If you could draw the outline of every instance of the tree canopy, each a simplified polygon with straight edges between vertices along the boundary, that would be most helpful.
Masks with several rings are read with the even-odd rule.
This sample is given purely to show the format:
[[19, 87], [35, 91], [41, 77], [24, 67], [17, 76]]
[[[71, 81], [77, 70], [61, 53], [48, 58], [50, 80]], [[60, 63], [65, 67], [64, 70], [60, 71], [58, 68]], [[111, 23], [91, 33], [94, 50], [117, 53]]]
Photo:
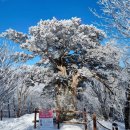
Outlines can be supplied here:
[[[25, 58], [26, 61], [29, 58], [34, 58], [35, 56], [39, 56], [40, 60], [36, 65], [47, 67], [49, 71], [46, 73], [49, 78], [53, 77], [49, 83], [48, 82], [44, 89], [48, 90], [50, 87], [56, 99], [56, 106], [59, 108], [66, 106], [69, 109], [68, 107], [76, 109], [77, 105], [76, 101], [78, 88], [83, 88], [83, 81], [92, 83], [93, 79], [100, 83], [104, 86], [104, 90], [108, 90], [112, 95], [114, 89], [112, 84], [114, 81], [117, 86], [117, 81], [121, 78], [119, 75], [120, 69], [119, 64], [120, 54], [120, 50], [108, 43], [105, 46], [100, 43], [105, 36], [104, 32], [91, 25], [86, 25], [81, 23], [81, 18], [72, 18], [68, 20], [57, 20], [55, 17], [51, 20], [42, 20], [35, 26], [29, 27], [29, 33], [25, 34], [21, 32], [18, 32], [12, 29], [8, 29], [0, 35], [17, 43], [19, 43], [21, 48], [26, 49], [32, 53], [30, 54], [21, 54], [21, 57]], [[66, 104], [65, 101], [68, 101], [69, 104]]]

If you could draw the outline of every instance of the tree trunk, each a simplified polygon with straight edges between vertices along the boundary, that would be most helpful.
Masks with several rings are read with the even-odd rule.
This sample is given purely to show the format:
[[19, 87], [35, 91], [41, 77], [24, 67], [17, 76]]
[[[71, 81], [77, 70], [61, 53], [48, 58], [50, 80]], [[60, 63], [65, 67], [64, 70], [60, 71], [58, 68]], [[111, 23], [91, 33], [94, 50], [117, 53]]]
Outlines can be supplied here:
[[17, 113], [17, 117], [20, 117], [21, 113], [21, 98], [18, 98], [18, 108]]
[[59, 69], [59, 74], [63, 76], [67, 76], [66, 67], [61, 65], [59, 67], [57, 64], [57, 68]]
[[126, 96], [127, 100], [125, 105], [124, 114], [125, 118], [124, 116], [125, 125], [125, 129], [128, 130], [130, 130], [130, 84], [129, 87], [127, 91], [127, 95]]
[[27, 114], [27, 101], [26, 103], [27, 97], [29, 95], [25, 94], [23, 98], [23, 102], [22, 105], [23, 103], [22, 107], [23, 105], [22, 109], [23, 107], [23, 111], [24, 113], [22, 114]]
[[[80, 76], [78, 72], [77, 71], [73, 73], [72, 78], [71, 87], [70, 85], [71, 89], [71, 98], [73, 109], [76, 110], [77, 108], [77, 87], [79, 80], [79, 76]], [[62, 102], [61, 104], [59, 98], [58, 94], [60, 93], [64, 93], [64, 96], [68, 96], [66, 95], [67, 91], [67, 87], [66, 89], [67, 86], [62, 87], [64, 88], [58, 86], [61, 84], [57, 84], [55, 91], [56, 91], [56, 104], [59, 109], [60, 109], [65, 106], [62, 106]], [[66, 67], [62, 65], [57, 65], [57, 67], [59, 71], [58, 73], [63, 77], [67, 77]], [[59, 88], [63, 88], [60, 90], [59, 90]], [[58, 91], [62, 91], [60, 92]]]
[[55, 93], [56, 103], [56, 107], [59, 109], [61, 109], [61, 107], [59, 99], [59, 86], [57, 84], [55, 87]]
[[77, 86], [79, 81], [78, 76], [79, 78], [79, 73], [77, 71], [72, 77], [72, 82], [71, 86], [72, 90], [72, 98], [75, 111], [77, 108]]
[[108, 120], [108, 113], [107, 113], [105, 108], [104, 105], [101, 105], [101, 109], [103, 116], [105, 120]]
[[16, 108], [15, 102], [15, 98], [13, 96], [13, 104], [14, 116], [17, 117]]
[[8, 102], [8, 116], [10, 119], [10, 108], [9, 99]]
[[57, 108], [61, 110], [61, 105], [60, 104], [59, 97], [60, 96], [56, 95], [56, 104]]
[[126, 130], [130, 130], [130, 101], [127, 101], [126, 104], [125, 109], [124, 113], [125, 112], [124, 114], [125, 118], [124, 117], [125, 123], [125, 128]]

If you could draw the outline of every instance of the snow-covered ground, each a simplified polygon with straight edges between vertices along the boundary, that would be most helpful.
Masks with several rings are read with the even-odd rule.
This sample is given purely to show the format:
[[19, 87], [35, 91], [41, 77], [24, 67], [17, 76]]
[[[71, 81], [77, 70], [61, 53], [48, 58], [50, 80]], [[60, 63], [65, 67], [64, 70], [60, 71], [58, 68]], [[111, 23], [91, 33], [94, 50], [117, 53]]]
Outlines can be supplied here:
[[19, 118], [9, 118], [11, 119], [7, 118], [4, 118], [3, 121], [0, 121], [0, 130], [33, 130], [33, 123], [32, 123], [34, 116], [34, 114], [27, 114]]
[[[27, 114], [19, 118], [4, 118], [3, 121], [0, 121], [0, 130], [40, 130], [38, 126], [37, 129], [34, 129], [33, 126], [33, 122], [32, 122], [34, 118], [34, 114]], [[84, 130], [84, 127], [80, 125], [64, 125], [59, 129], [62, 130]], [[98, 121], [106, 127], [110, 129], [111, 129], [112, 126], [110, 122], [102, 121]], [[119, 130], [125, 130], [124, 127], [125, 126], [121, 123], [118, 123], [119, 127]], [[100, 127], [100, 130], [107, 130], [102, 127]], [[56, 128], [52, 129], [55, 130], [56, 130]]]

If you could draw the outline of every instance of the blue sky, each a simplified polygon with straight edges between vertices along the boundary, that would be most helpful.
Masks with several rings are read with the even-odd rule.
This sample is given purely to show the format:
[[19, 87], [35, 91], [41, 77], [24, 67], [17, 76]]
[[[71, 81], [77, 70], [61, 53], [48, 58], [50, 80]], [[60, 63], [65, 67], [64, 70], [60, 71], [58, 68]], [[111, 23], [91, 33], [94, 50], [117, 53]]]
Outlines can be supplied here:
[[[38, 23], [40, 19], [46, 20], [47, 19], [51, 19], [54, 17], [56, 17], [58, 19], [68, 19], [72, 17], [79, 17], [81, 18], [83, 23], [87, 24], [91, 24], [94, 22], [99, 20], [90, 12], [89, 8], [95, 8], [99, 13], [99, 7], [97, 3], [97, 0], [0, 0], [0, 33], [4, 31], [9, 28], [11, 28], [21, 32], [28, 33], [28, 28], [37, 24], [37, 21]], [[28, 61], [28, 64], [33, 64], [35, 60], [36, 61], [39, 59], [37, 58], [31, 61]], [[15, 45], [17, 49], [17, 51], [21, 51], [18, 45]]]
[[16, 31], [28, 32], [28, 27], [33, 26], [31, 25], [36, 25], [39, 20], [42, 19], [52, 19], [50, 18], [55, 17], [58, 19], [68, 19], [72, 17], [79, 17], [81, 18], [83, 23], [90, 24], [92, 24], [92, 22], [97, 21], [96, 17], [89, 11], [89, 7], [97, 9], [99, 12], [99, 6], [98, 8], [97, 0], [0, 0], [0, 32], [1, 32], [9, 28], [12, 28], [18, 30]]
[[[99, 14], [101, 13], [99, 5], [97, 3], [98, 0], [0, 0], [0, 33], [4, 31], [9, 28], [12, 28], [18, 31], [25, 32], [23, 33], [28, 33], [28, 28], [37, 24], [37, 21], [38, 23], [40, 19], [46, 20], [47, 19], [51, 19], [54, 17], [56, 17], [58, 19], [69, 19], [72, 17], [79, 17], [82, 19], [82, 23], [89, 24], [91, 24], [96, 21], [96, 22], [100, 23], [99, 19], [92, 14], [89, 9], [90, 8], [96, 9], [96, 10]], [[31, 61], [28, 61], [28, 64], [33, 64], [35, 60], [36, 61], [40, 59], [37, 58]], [[18, 44], [13, 44], [11, 45], [15, 45], [17, 51], [21, 51]]]

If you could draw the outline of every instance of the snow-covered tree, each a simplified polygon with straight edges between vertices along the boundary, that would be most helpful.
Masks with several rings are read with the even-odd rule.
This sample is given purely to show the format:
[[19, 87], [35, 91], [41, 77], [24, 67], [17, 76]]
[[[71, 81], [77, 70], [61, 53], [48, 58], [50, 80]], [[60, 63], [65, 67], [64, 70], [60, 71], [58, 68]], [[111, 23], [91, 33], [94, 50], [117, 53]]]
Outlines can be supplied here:
[[16, 68], [14, 68], [14, 62], [15, 56], [14, 57], [12, 49], [10, 46], [9, 47], [7, 43], [1, 43], [0, 48], [0, 103], [1, 109], [5, 106], [3, 105], [7, 105], [9, 102], [9, 100], [12, 96], [16, 87], [16, 83], [15, 81], [16, 77], [14, 71], [15, 73], [14, 69], [16, 70]]
[[98, 3], [101, 9], [101, 11], [100, 15], [93, 10], [93, 13], [97, 16], [103, 20], [103, 22], [102, 22], [104, 27], [107, 27], [105, 28], [110, 30], [108, 32], [110, 35], [110, 33], [117, 38], [125, 38], [129, 39], [130, 37], [130, 15], [129, 17], [130, 11], [130, 1], [128, 0], [99, 0]]
[[130, 128], [130, 110], [129, 112], [130, 108], [130, 60], [129, 55], [125, 55], [127, 56], [124, 56], [124, 60], [123, 60], [125, 64], [125, 65], [122, 71], [125, 79], [126, 81], [125, 89], [126, 91], [126, 101], [124, 109], [124, 117], [126, 130]]
[[[49, 96], [43, 95], [42, 94], [43, 88], [54, 78], [52, 75], [54, 74], [47, 68], [46, 68], [38, 66], [32, 65], [33, 66], [27, 65], [23, 65], [19, 67], [15, 73], [17, 77], [16, 84], [17, 82], [17, 85], [16, 90], [14, 94], [15, 100], [15, 111], [17, 116], [21, 116], [21, 115], [26, 113], [29, 112], [33, 112], [31, 111], [35, 109], [33, 108], [42, 108], [42, 107], [46, 108], [49, 106], [54, 106], [53, 101], [54, 103], [54, 99], [52, 99], [52, 95], [51, 92]], [[46, 91], [49, 93], [49, 90]], [[51, 75], [51, 78], [50, 76]]]
[[[94, 12], [99, 18], [102, 18], [104, 27], [107, 29], [109, 34], [111, 34], [111, 38], [113, 35], [115, 39], [116, 38], [118, 42], [118, 45], [120, 42], [120, 46], [127, 46], [128, 53], [124, 52], [124, 55], [127, 55], [127, 58], [123, 57], [124, 60], [125, 58], [125, 63], [123, 64], [126, 64], [126, 62], [129, 62], [129, 58], [130, 56], [128, 52], [130, 52], [129, 48], [130, 48], [129, 44], [130, 42], [130, 11], [130, 0], [99, 0], [99, 4], [101, 8], [102, 12], [102, 15], [98, 15], [98, 14]], [[130, 93], [130, 88], [128, 87], [126, 91], [128, 91], [125, 93]], [[129, 123], [129, 127], [130, 129], [130, 125]], [[129, 82], [129, 80], [126, 81]], [[128, 114], [124, 114], [127, 115], [129, 115]], [[129, 68], [128, 65], [127, 67]], [[130, 116], [130, 111], [129, 113]], [[130, 122], [129, 120], [128, 122]]]
[[14, 107], [17, 117], [18, 117], [25, 113], [26, 111], [27, 113], [27, 100], [30, 95], [31, 91], [32, 93], [32, 88], [34, 85], [35, 84], [31, 81], [29, 80], [31, 80], [30, 75], [28, 71], [24, 69], [18, 69], [16, 73], [15, 71], [17, 78], [16, 82], [17, 84], [16, 90], [14, 95], [15, 101], [15, 109]]
[[39, 56], [41, 60], [36, 64], [40, 66], [47, 67], [48, 69], [44, 76], [44, 80], [46, 84], [43, 95], [48, 93], [52, 93], [52, 97], [56, 100], [56, 107], [59, 109], [63, 108], [66, 109], [73, 109], [73, 110], [77, 109], [77, 91], [82, 91], [83, 86], [83, 82], [92, 82], [94, 79], [102, 84], [103, 88], [108, 90], [109, 94], [113, 94], [113, 86], [109, 84], [111, 83], [114, 78], [118, 80], [119, 70], [120, 72], [119, 66], [120, 52], [117, 48], [110, 45], [109, 43], [105, 45], [101, 45], [100, 41], [105, 37], [105, 33], [102, 31], [91, 25], [82, 24], [80, 18], [74, 18], [67, 20], [57, 20], [55, 17], [51, 20], [42, 20], [35, 26], [29, 27], [29, 34], [24, 34], [20, 32], [10, 29], [0, 35], [3, 37], [5, 37], [17, 43], [20, 43], [21, 48], [26, 49], [31, 52], [31, 58], [36, 57], [34, 56]]

